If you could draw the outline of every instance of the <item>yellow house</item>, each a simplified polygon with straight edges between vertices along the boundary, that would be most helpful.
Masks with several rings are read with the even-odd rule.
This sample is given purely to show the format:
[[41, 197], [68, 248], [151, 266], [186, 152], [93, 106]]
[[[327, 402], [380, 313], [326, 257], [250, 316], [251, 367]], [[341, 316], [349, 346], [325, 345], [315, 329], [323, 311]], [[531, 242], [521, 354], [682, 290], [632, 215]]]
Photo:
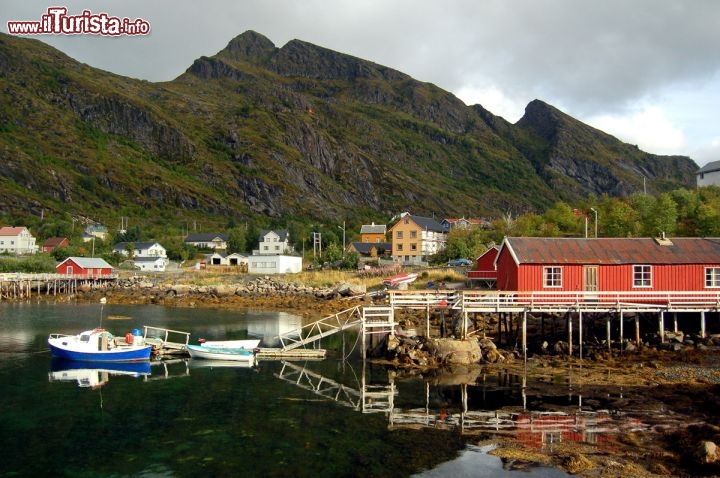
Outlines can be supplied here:
[[405, 213], [389, 230], [391, 236], [392, 250], [392, 256], [395, 261], [405, 264], [420, 264], [428, 261], [428, 257], [444, 249], [447, 238], [447, 231], [442, 225], [433, 219], [413, 215]]
[[360, 232], [360, 242], [365, 243], [382, 243], [386, 242], [386, 225], [376, 225], [374, 222], [370, 225], [362, 225]]

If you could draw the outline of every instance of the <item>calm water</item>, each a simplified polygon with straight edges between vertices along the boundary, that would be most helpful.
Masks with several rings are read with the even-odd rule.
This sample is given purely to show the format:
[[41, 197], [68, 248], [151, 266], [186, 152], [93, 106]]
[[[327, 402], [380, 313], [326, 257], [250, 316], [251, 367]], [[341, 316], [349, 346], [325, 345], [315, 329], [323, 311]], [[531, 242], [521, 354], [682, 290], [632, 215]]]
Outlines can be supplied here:
[[[340, 358], [354, 349], [355, 336], [337, 337], [322, 346], [334, 350], [328, 359], [317, 362], [264, 361], [256, 368], [220, 367], [188, 360], [153, 362], [144, 375], [135, 376], [69, 369], [68, 365], [51, 361], [45, 338], [51, 332], [74, 333], [100, 325], [100, 305], [0, 305], [0, 378], [4, 387], [0, 399], [0, 476], [146, 476], [175, 477], [190, 476], [337, 477], [350, 476], [567, 476], [556, 470], [511, 471], [498, 459], [487, 454], [488, 449], [472, 446], [496, 430], [514, 430], [519, 441], [541, 448], [552, 447], [553, 440], [582, 440], [602, 446], [606, 432], [645, 426], [639, 418], [628, 420], [615, 414], [588, 410], [582, 416], [570, 415], [574, 427], [564, 429], [563, 415], [531, 411], [540, 399], [546, 412], [554, 401], [566, 409], [579, 401], [563, 382], [556, 397], [525, 396], [520, 377], [474, 373], [465, 378], [437, 379], [399, 376], [379, 366], [362, 365], [356, 350], [345, 362]], [[274, 333], [297, 324], [298, 317], [279, 313], [168, 309], [163, 307], [106, 305], [102, 311], [103, 325], [117, 335], [145, 325], [192, 332], [191, 340], [235, 338], [259, 335], [267, 342]], [[558, 422], [546, 432], [536, 433], [522, 427], [534, 412], [533, 421]], [[127, 318], [110, 320], [113, 315]]]

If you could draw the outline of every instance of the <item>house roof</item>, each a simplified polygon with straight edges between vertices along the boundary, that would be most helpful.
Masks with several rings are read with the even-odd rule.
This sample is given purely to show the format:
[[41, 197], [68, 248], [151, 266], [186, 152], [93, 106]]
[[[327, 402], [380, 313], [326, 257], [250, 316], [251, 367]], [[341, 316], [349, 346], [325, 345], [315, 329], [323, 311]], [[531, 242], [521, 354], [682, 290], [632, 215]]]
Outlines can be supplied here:
[[362, 234], [386, 234], [386, 225], [382, 224], [375, 224], [373, 223], [369, 225], [362, 225], [360, 232]]
[[667, 244], [653, 238], [553, 238], [507, 237], [500, 248], [507, 248], [517, 264], [592, 264], [603, 265], [638, 264], [720, 264], [720, 238], [670, 238], [666, 240]]
[[17, 236], [24, 232], [24, 231], [28, 229], [24, 227], [15, 227], [5, 226], [0, 228], [0, 236]]
[[136, 263], [140, 262], [147, 263], [152, 263], [160, 261], [165, 261], [168, 259], [161, 257], [136, 257], [132, 259]]
[[148, 249], [155, 245], [162, 247], [159, 243], [155, 242], [119, 242], [113, 246], [113, 250], [118, 250], [122, 251], [126, 250], [127, 245], [132, 245], [136, 249], [140, 250], [144, 249]]
[[184, 242], [203, 242], [224, 241], [228, 240], [228, 234], [208, 233], [194, 233], [192, 234], [188, 234], [184, 240]]
[[714, 161], [708, 163], [698, 170], [696, 174], [712, 172], [716, 171], [720, 171], [720, 161]]
[[43, 246], [46, 247], [54, 247], [59, 245], [68, 240], [66, 239], [68, 238], [60, 237], [52, 237], [47, 239], [43, 242]]
[[407, 214], [403, 216], [402, 215], [401, 219], [392, 226], [391, 229], [393, 228], [402, 221], [406, 218], [408, 218], [414, 222], [422, 229], [427, 231], [438, 232], [447, 232], [447, 228], [443, 226], [435, 220], [431, 218], [424, 217]]
[[66, 262], [71, 261], [81, 267], [85, 269], [95, 269], [108, 268], [112, 269], [113, 267], [104, 260], [105, 259], [99, 258], [75, 257], [68, 257], [57, 266], [58, 267]]
[[387, 251], [391, 250], [391, 243], [383, 242], [376, 243], [366, 242], [352, 242], [351, 245], [358, 253], [363, 254], [369, 254], [374, 247], [378, 251], [382, 250]]
[[259, 239], [262, 243], [264, 241], [263, 240], [268, 234], [272, 233], [276, 234], [279, 238], [280, 243], [281, 242], [285, 242], [288, 238], [289, 233], [288, 230], [263, 230], [260, 232]]

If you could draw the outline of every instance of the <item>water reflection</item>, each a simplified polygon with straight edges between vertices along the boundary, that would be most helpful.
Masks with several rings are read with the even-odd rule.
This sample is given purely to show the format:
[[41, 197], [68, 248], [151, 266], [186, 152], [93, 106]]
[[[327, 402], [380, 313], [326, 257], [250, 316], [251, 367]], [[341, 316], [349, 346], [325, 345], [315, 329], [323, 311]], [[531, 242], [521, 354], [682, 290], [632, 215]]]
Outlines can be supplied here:
[[51, 362], [51, 368], [48, 377], [51, 382], [57, 381], [62, 382], [74, 382], [80, 387], [98, 388], [104, 385], [110, 380], [110, 376], [117, 375], [121, 375], [134, 377], [147, 376], [151, 375], [151, 369], [150, 362], [145, 361], [137, 362], [90, 362], [72, 361], [53, 358]]
[[[687, 416], [658, 406], [653, 410], [645, 389], [589, 389], [575, 385], [569, 376], [543, 382], [482, 367], [457, 369], [448, 374], [429, 375], [391, 369], [383, 365], [334, 359], [346, 355], [339, 344], [325, 360], [315, 362], [261, 361], [255, 369], [178, 359], [150, 362], [150, 373], [135, 377], [92, 369], [96, 375], [78, 380], [74, 370], [53, 365], [47, 347], [48, 332], [84, 330], [85, 319], [96, 307], [48, 307], [4, 307], [0, 303], [0, 341], [16, 344], [10, 353], [0, 353], [0, 381], [6, 385], [0, 399], [0, 475], [37, 476], [52, 474], [60, 476], [196, 476], [201, 473], [209, 476], [285, 476], [290, 470], [297, 476], [355, 476], [368, 468], [367, 476], [410, 476], [422, 470], [447, 469], [454, 463], [484, 467], [485, 451], [466, 446], [486, 440], [514, 439], [516, 443], [552, 452], [557, 443], [579, 441], [595, 445], [612, 454], [612, 442], [625, 431], [651, 431], [647, 423], [687, 426]], [[127, 327], [147, 325], [191, 332], [193, 340], [202, 337], [210, 339], [243, 338], [252, 331], [265, 330], [272, 335], [293, 319], [266, 313], [246, 316], [236, 311], [167, 310], [156, 306], [112, 307], [112, 313], [132, 318], [118, 321]], [[64, 372], [67, 382], [50, 377], [53, 372]], [[253, 457], [253, 471], [248, 475], [247, 457]], [[523, 476], [550, 476], [534, 471]], [[90, 387], [103, 383], [99, 392]], [[103, 407], [97, 411], [98, 397]]]

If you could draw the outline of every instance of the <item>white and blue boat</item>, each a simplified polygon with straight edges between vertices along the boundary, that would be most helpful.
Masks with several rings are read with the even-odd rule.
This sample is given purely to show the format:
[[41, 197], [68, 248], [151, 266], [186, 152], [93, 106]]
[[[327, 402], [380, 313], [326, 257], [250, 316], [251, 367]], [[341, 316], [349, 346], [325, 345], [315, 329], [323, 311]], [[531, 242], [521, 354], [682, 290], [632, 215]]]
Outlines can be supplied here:
[[110, 362], [135, 361], [146, 361], [150, 359], [153, 346], [144, 344], [141, 336], [136, 337], [130, 344], [123, 340], [118, 340], [108, 331], [102, 328], [91, 329], [76, 335], [50, 334], [48, 340], [52, 356], [61, 359], [79, 361]]
[[250, 362], [251, 363], [255, 361], [257, 349], [253, 348], [243, 348], [245, 347], [236, 348], [224, 346], [209, 346], [204, 344], [202, 345], [187, 345], [187, 350], [192, 359], [220, 360], [225, 361]]

